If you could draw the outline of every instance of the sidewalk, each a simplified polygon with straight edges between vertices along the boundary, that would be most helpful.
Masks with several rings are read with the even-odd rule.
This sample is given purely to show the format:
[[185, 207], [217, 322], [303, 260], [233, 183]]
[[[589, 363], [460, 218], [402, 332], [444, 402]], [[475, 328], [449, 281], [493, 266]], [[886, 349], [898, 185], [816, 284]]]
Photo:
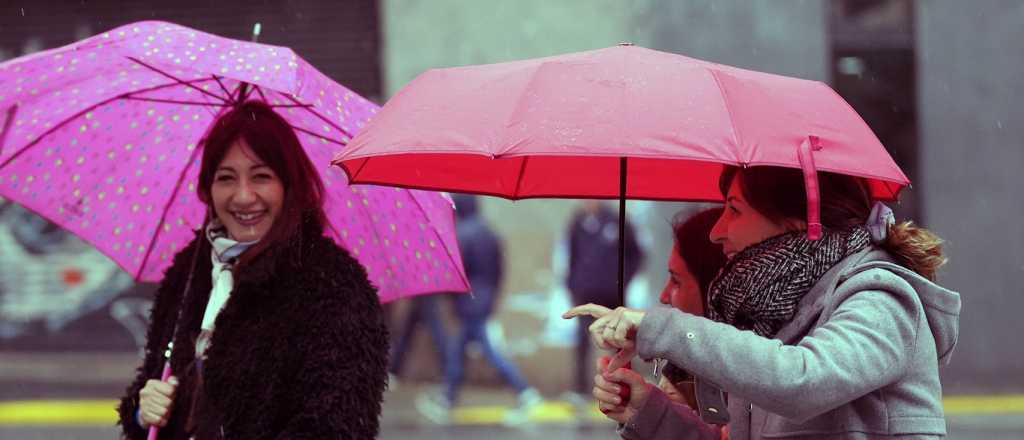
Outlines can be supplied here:
[[[0, 438], [6, 438], [2, 432], [22, 432], [26, 429], [53, 430], [62, 427], [109, 432], [116, 419], [113, 408], [134, 372], [138, 359], [135, 353], [30, 353], [0, 352]], [[430, 422], [419, 414], [414, 405], [418, 393], [438, 389], [436, 384], [402, 380], [394, 389], [386, 392], [381, 423], [382, 430], [395, 436], [386, 438], [414, 438], [404, 435], [419, 432], [443, 433], [442, 437], [477, 438], [470, 434], [482, 431], [512, 433], [521, 430], [551, 432], [567, 429], [607, 433], [614, 426], [592, 406], [578, 418], [571, 404], [550, 393], [545, 394], [546, 401], [531, 413], [530, 423], [515, 429], [501, 427], [505, 412], [515, 407], [516, 397], [508, 387], [465, 386], [461, 404], [452, 414], [452, 426], [441, 427]], [[946, 396], [945, 403], [951, 438], [1012, 439], [1024, 438], [1024, 394]]]
[[[108, 426], [116, 422], [116, 415], [112, 410], [133, 375], [139, 359], [135, 353], [36, 353], [0, 352], [0, 426], [24, 424], [101, 425]], [[516, 406], [516, 396], [508, 387], [483, 387], [466, 385], [461, 394], [462, 404], [452, 413], [452, 426], [476, 426], [501, 425], [505, 412]], [[402, 429], [436, 426], [420, 415], [414, 406], [416, 396], [423, 392], [436, 389], [437, 385], [420, 382], [401, 381], [397, 386], [385, 393], [382, 425]], [[603, 426], [611, 423], [592, 406], [578, 421], [572, 404], [549, 395], [544, 403], [532, 411], [530, 422], [542, 424], [591, 425]]]

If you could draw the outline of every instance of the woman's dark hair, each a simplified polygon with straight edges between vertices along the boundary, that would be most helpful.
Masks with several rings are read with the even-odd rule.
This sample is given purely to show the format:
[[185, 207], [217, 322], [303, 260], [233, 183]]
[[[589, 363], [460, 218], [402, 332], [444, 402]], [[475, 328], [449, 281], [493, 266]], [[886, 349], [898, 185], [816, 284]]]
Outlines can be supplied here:
[[723, 212], [723, 208], [712, 208], [687, 217], [678, 213], [673, 220], [673, 231], [678, 253], [687, 268], [697, 282], [702, 302], [706, 311], [708, 306], [707, 296], [708, 288], [727, 260], [723, 252], [722, 245], [711, 242], [709, 237], [711, 231]]
[[203, 154], [199, 175], [198, 196], [213, 212], [211, 190], [216, 170], [232, 145], [239, 140], [243, 140], [257, 157], [272, 169], [282, 183], [284, 194], [282, 209], [266, 236], [241, 256], [235, 269], [243, 267], [264, 252], [286, 241], [301, 228], [303, 221], [314, 221], [321, 230], [326, 224], [326, 215], [323, 210], [323, 199], [324, 187], [318, 172], [308, 157], [290, 124], [266, 104], [260, 101], [246, 101], [224, 113], [213, 123], [203, 143]]
[[[743, 196], [751, 207], [769, 219], [778, 223], [794, 219], [805, 220], [807, 211], [806, 192], [802, 171], [794, 168], [761, 166], [745, 168], [726, 167], [720, 177], [718, 186], [725, 197], [734, 179], [739, 176], [739, 188]], [[866, 182], [860, 178], [828, 172], [818, 172], [821, 222], [824, 227], [842, 228], [864, 224], [870, 215], [872, 203]], [[890, 227], [888, 236], [882, 247], [895, 257], [898, 263], [931, 280], [935, 279], [937, 269], [946, 262], [942, 249], [943, 240], [929, 230], [918, 227], [909, 220]]]

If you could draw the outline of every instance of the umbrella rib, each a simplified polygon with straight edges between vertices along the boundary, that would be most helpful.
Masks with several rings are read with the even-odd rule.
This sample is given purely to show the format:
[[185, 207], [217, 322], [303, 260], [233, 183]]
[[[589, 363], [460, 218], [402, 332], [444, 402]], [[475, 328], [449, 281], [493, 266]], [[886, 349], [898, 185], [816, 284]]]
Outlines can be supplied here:
[[[303, 107], [312, 114], [324, 122], [341, 132], [345, 135], [350, 138], [355, 137], [347, 130], [342, 128], [336, 124], [320, 114], [315, 111], [311, 108], [313, 106]], [[305, 105], [300, 101], [290, 95], [286, 93], [282, 93], [283, 96], [290, 100], [295, 104], [300, 105]]]
[[192, 101], [187, 101], [167, 99], [151, 98], [132, 96], [127, 96], [123, 99], [134, 100], [154, 102], [162, 103], [181, 104], [196, 105], [201, 106], [206, 106], [223, 107], [228, 106], [227, 104], [215, 103]]
[[196, 156], [201, 149], [197, 147], [193, 149], [192, 153], [190, 154], [189, 159], [178, 178], [171, 195], [164, 207], [155, 232], [148, 246], [144, 257], [135, 276], [135, 279], [140, 279], [157, 240], [161, 234], [166, 218], [171, 206], [175, 201], [184, 179], [195, 160]]
[[254, 84], [253, 87], [260, 96], [265, 103], [269, 105], [271, 104], [259, 86]]
[[735, 157], [738, 162], [745, 165], [746, 161], [741, 156], [739, 150], [741, 146], [740, 138], [732, 111], [727, 98], [726, 97], [726, 92], [715, 70], [707, 68], [707, 70], [714, 80], [716, 86], [719, 90], [726, 113], [729, 119], [730, 127], [733, 135], [734, 145], [733, 145]]
[[224, 93], [224, 94], [230, 98], [234, 95], [227, 89], [227, 88], [218, 76], [214, 75], [212, 75], [213, 78], [218, 84]]
[[16, 103], [7, 109], [7, 113], [3, 128], [0, 132], [0, 153], [1, 155], [4, 148], [4, 144], [8, 133], [15, 117], [17, 113], [18, 108], [18, 104]]
[[221, 97], [193, 85], [188, 82], [174, 76], [155, 67], [141, 61], [134, 57], [126, 57], [130, 60], [179, 83], [180, 84], [190, 87], [202, 93], [221, 100], [226, 104], [230, 104], [230, 102]]
[[[350, 180], [357, 178], [368, 163], [370, 159], [371, 158], [364, 158], [355, 173], [350, 176]], [[341, 167], [346, 171], [346, 175], [348, 172], [348, 168], [346, 167]]]
[[[426, 215], [426, 211], [420, 203], [416, 197], [412, 190], [407, 190], [410, 197], [424, 215], [428, 222], [430, 221], [430, 217]], [[442, 246], [444, 247], [449, 259], [455, 264], [451, 251], [448, 247], [446, 243], [442, 239], [436, 228], [433, 228], [435, 232], [438, 236], [438, 239]], [[471, 288], [469, 281], [465, 274], [461, 272], [456, 271], [466, 286]], [[454, 267], [458, 267], [457, 263]]]
[[[179, 83], [171, 83], [163, 84], [131, 92], [127, 92], [96, 103], [83, 109], [60, 122], [38, 136], [31, 142], [20, 149], [0, 165], [0, 171], [26, 151], [39, 143], [44, 138], [48, 135], [61, 128], [71, 121], [86, 113], [110, 102], [120, 99], [124, 99], [138, 93], [143, 93], [179, 85]], [[205, 78], [200, 80], [194, 80], [188, 82], [199, 82], [206, 81]]]
[[530, 158], [530, 156], [524, 156], [521, 163], [519, 172], [515, 188], [513, 192], [513, 197], [518, 198], [521, 185], [524, 179], [525, 169]]
[[347, 143], [330, 138], [324, 136], [314, 132], [310, 130], [295, 126], [289, 123], [292, 128], [296, 130], [325, 140], [339, 145], [343, 147], [347, 146]]

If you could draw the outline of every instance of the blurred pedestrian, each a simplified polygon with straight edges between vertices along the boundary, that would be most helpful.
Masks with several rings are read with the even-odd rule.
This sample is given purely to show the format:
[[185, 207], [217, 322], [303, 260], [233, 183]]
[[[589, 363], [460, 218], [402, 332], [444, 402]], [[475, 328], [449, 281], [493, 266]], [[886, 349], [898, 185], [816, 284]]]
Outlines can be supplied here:
[[541, 394], [527, 382], [515, 364], [509, 360], [495, 348], [486, 330], [488, 322], [494, 311], [501, 289], [504, 271], [503, 247], [499, 238], [479, 213], [477, 197], [468, 195], [458, 194], [453, 196], [456, 205], [458, 242], [471, 288], [471, 294], [454, 294], [455, 314], [459, 322], [458, 336], [451, 348], [442, 393], [425, 393], [417, 397], [417, 407], [428, 419], [441, 424], [449, 424], [451, 411], [457, 404], [465, 373], [464, 360], [469, 343], [476, 343], [483, 355], [517, 394], [518, 406], [505, 415], [505, 423], [515, 425], [528, 421], [532, 411], [543, 401]]
[[[670, 309], [635, 310], [586, 305], [567, 312], [566, 317], [586, 312], [598, 318], [591, 333], [599, 346], [620, 350], [624, 359], [634, 351], [644, 358], [662, 357], [729, 392], [728, 413], [722, 400], [697, 398], [702, 418], [669, 403], [664, 394], [622, 368], [596, 376], [594, 394], [609, 417], [622, 423], [620, 434], [629, 439], [717, 438], [708, 419], [728, 419], [732, 438], [943, 438], [946, 434], [939, 366], [947, 362], [958, 337], [959, 295], [935, 284], [936, 271], [945, 261], [938, 236], [909, 222], [895, 224], [890, 210], [880, 203], [871, 204], [865, 182], [857, 177], [819, 172], [822, 236], [817, 240], [808, 239], [803, 175], [799, 169], [772, 167], [726, 168], [719, 182], [727, 206], [710, 237], [722, 246], [730, 262], [710, 287], [709, 319]], [[619, 382], [631, 386], [628, 403], [622, 405]]]
[[438, 364], [443, 372], [447, 370], [446, 363], [449, 350], [448, 345], [448, 337], [441, 318], [438, 301], [440, 295], [419, 295], [409, 299], [409, 310], [406, 315], [397, 340], [392, 350], [389, 365], [389, 390], [397, 389], [406, 358], [415, 335], [416, 329], [424, 325], [428, 331], [433, 342]]
[[[144, 439], [151, 425], [161, 427], [159, 439], [286, 438], [376, 438], [385, 383], [388, 337], [376, 291], [359, 262], [324, 234], [323, 185], [290, 124], [263, 102], [248, 101], [228, 110], [215, 121], [204, 141], [197, 188], [198, 196], [209, 208], [208, 220], [193, 241], [176, 255], [159, 288], [150, 319], [144, 362], [120, 402], [119, 415], [124, 438]], [[160, 381], [165, 349], [174, 337], [170, 362], [174, 375], [166, 383]]]
[[[574, 305], [592, 303], [614, 308], [622, 305], [617, 287], [618, 275], [619, 221], [618, 214], [608, 207], [606, 203], [599, 200], [582, 200], [580, 207], [572, 218], [569, 229], [569, 262], [567, 286], [571, 293]], [[578, 319], [575, 360], [575, 383], [573, 400], [579, 410], [581, 402], [589, 401], [588, 395], [592, 386], [591, 379], [591, 347], [588, 330], [593, 318], [582, 316]], [[638, 245], [633, 226], [626, 220], [624, 239], [625, 245], [623, 286], [627, 286], [639, 270], [644, 258], [643, 251]]]

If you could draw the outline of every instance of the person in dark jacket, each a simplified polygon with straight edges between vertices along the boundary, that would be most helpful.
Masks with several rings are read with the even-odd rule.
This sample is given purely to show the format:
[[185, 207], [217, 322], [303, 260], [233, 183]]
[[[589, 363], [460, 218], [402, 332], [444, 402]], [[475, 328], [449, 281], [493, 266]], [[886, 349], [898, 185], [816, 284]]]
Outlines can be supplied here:
[[443, 424], [448, 422], [450, 409], [456, 405], [464, 376], [464, 358], [468, 345], [474, 342], [478, 343], [482, 353], [518, 394], [519, 406], [505, 417], [506, 424], [519, 424], [528, 421], [532, 409], [543, 401], [538, 391], [530, 386], [515, 365], [495, 349], [486, 331], [487, 323], [494, 310], [499, 295], [504, 272], [503, 250], [501, 241], [478, 212], [477, 200], [474, 196], [459, 194], [453, 196], [456, 207], [457, 220], [456, 225], [457, 238], [472, 293], [454, 295], [454, 308], [460, 324], [459, 336], [451, 347], [447, 362], [443, 395], [421, 395], [416, 402], [419, 410], [431, 420]]
[[[618, 275], [619, 215], [600, 200], [583, 200], [581, 209], [572, 218], [569, 231], [569, 261], [567, 286], [571, 294], [574, 305], [593, 303], [613, 308], [621, 305], [617, 288]], [[575, 386], [576, 400], [586, 400], [582, 396], [589, 393], [592, 386], [590, 368], [590, 346], [588, 328], [593, 321], [590, 317], [582, 316], [577, 321], [576, 363]], [[625, 225], [624, 286], [628, 285], [641, 266], [644, 256], [637, 242], [633, 227], [627, 220]]]
[[[290, 125], [266, 104], [249, 101], [218, 117], [206, 139], [196, 192], [209, 209], [209, 221], [192, 242], [176, 255], [158, 290], [151, 314], [144, 361], [122, 399], [118, 410], [124, 439], [145, 439], [150, 426], [160, 426], [159, 439], [313, 439], [336, 438], [369, 439], [377, 437], [386, 375], [388, 336], [377, 294], [361, 264], [324, 234], [323, 186]], [[160, 381], [165, 350], [173, 339], [170, 363], [174, 375], [166, 383]]]

